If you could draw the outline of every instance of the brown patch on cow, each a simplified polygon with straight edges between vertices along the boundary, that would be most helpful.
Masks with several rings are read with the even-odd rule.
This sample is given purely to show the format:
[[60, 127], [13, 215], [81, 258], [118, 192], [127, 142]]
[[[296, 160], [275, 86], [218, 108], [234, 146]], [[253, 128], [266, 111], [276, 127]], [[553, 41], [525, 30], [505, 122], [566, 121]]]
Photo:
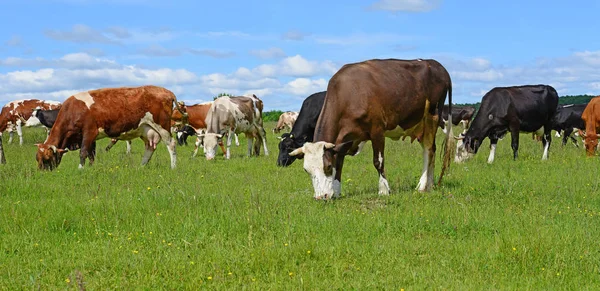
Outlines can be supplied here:
[[[188, 117], [187, 121], [190, 126], [197, 130], [200, 129], [205, 129], [207, 126], [205, 120], [208, 113], [212, 105], [212, 102], [208, 103], [205, 103], [186, 106], [182, 106], [187, 113]], [[174, 110], [171, 118], [178, 124], [178, 122], [183, 122], [183, 114], [177, 110]]]
[[239, 96], [241, 97], [230, 97], [231, 102], [237, 105], [239, 109], [244, 115], [246, 120], [248, 120], [251, 124], [254, 120], [255, 114], [254, 108], [255, 108], [253, 99], [249, 97]]

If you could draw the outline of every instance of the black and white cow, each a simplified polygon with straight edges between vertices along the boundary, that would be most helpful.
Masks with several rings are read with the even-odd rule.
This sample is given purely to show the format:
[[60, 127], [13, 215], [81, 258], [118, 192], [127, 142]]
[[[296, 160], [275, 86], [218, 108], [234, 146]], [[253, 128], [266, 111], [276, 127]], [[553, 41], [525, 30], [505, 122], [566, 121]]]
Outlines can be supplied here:
[[325, 100], [326, 91], [322, 91], [311, 95], [304, 100], [297, 118], [290, 132], [291, 133], [285, 133], [281, 136], [279, 144], [279, 153], [276, 165], [285, 167], [290, 165], [298, 158], [302, 159], [304, 155], [291, 156], [288, 154], [292, 151], [303, 146], [305, 142], [312, 142], [316, 124]]
[[[463, 126], [463, 134], [466, 133], [472, 118], [475, 113], [475, 108], [471, 106], [459, 106], [453, 105], [451, 110], [452, 124], [456, 126], [461, 122]], [[440, 126], [445, 134], [446, 132], [446, 128], [449, 121], [448, 120], [449, 107], [446, 103], [443, 108], [442, 115], [442, 119], [440, 119]]]
[[518, 157], [519, 132], [538, 132], [540, 136], [543, 132], [543, 160], [547, 159], [551, 141], [552, 119], [557, 111], [558, 101], [558, 95], [555, 89], [548, 85], [524, 85], [526, 86], [502, 87], [497, 87], [486, 93], [482, 99], [481, 106], [466, 134], [462, 134], [458, 139], [464, 141], [458, 143], [455, 161], [462, 162], [472, 154], [476, 154], [485, 137], [490, 138], [490, 152], [488, 163], [493, 163], [498, 139], [510, 131], [514, 159]]
[[177, 137], [178, 145], [182, 146], [185, 145], [187, 146], [187, 138], [190, 136], [196, 136], [197, 132], [194, 128], [186, 124], [183, 128], [179, 129], [177, 129], [176, 133]]
[[562, 132], [562, 142], [563, 146], [566, 145], [568, 138], [572, 138], [571, 139], [575, 146], [579, 146], [574, 136], [577, 133], [578, 129], [585, 129], [585, 123], [582, 118], [582, 114], [587, 105], [587, 103], [583, 104], [574, 104], [562, 105], [558, 106], [557, 111], [552, 121], [552, 129], [557, 131], [557, 134]]

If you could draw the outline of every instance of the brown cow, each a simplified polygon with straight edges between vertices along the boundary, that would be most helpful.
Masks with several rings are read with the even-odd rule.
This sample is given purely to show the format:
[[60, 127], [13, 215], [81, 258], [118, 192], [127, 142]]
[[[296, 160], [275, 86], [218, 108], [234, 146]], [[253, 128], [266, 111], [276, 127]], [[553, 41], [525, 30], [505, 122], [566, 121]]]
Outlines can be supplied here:
[[53, 169], [59, 165], [63, 154], [75, 144], [80, 145], [80, 161], [79, 168], [83, 168], [87, 157], [91, 166], [94, 162], [95, 154], [96, 140], [107, 137], [115, 138], [121, 140], [130, 140], [139, 136], [145, 143], [146, 150], [142, 160], [142, 165], [148, 163], [158, 143], [162, 139], [167, 146], [171, 159], [171, 168], [175, 168], [176, 162], [175, 142], [169, 131], [174, 101], [179, 111], [175, 95], [170, 91], [164, 88], [155, 86], [144, 86], [129, 88], [110, 88], [94, 90], [78, 93], [68, 98], [63, 104], [48, 138], [43, 144], [38, 145], [39, 149], [36, 156], [39, 169]]
[[590, 100], [588, 104], [585, 108], [581, 116], [585, 124], [585, 134], [583, 131], [579, 130], [580, 135], [584, 141], [586, 149], [587, 156], [592, 156], [594, 155], [598, 145], [598, 134], [600, 131], [600, 95]]
[[275, 128], [273, 128], [273, 133], [276, 134], [286, 127], [290, 130], [291, 130], [298, 116], [298, 112], [287, 111], [287, 112], [282, 113], [279, 118], [277, 124]]
[[52, 101], [46, 101], [34, 99], [30, 99], [28, 100], [19, 100], [10, 102], [4, 106], [0, 112], [0, 164], [5, 164], [6, 162], [2, 145], [2, 134], [5, 130], [9, 130], [9, 143], [12, 143], [13, 133], [15, 130], [15, 126], [19, 139], [20, 145], [23, 145], [22, 125], [31, 117], [33, 110], [37, 108], [50, 109], [56, 109], [60, 107], [60, 102]]
[[[384, 169], [384, 154], [385, 136], [395, 140], [409, 136], [412, 140], [417, 139], [423, 147], [424, 168], [417, 187], [418, 191], [428, 191], [432, 188], [436, 146], [435, 139], [439, 120], [447, 93], [451, 110], [452, 89], [450, 76], [444, 67], [435, 60], [404, 60], [388, 59], [386, 60], [372, 60], [345, 65], [330, 79], [324, 104], [316, 125], [313, 142], [307, 142], [302, 147], [292, 151], [289, 155], [304, 155], [304, 169], [311, 176], [316, 199], [326, 199], [339, 196], [341, 191], [341, 176], [344, 158], [348, 154], [355, 154], [361, 141], [371, 140], [373, 149], [373, 163], [379, 174], [379, 195], [388, 195], [390, 190]], [[446, 137], [444, 159], [439, 183], [452, 157], [452, 146], [448, 146], [452, 123], [448, 123]]]

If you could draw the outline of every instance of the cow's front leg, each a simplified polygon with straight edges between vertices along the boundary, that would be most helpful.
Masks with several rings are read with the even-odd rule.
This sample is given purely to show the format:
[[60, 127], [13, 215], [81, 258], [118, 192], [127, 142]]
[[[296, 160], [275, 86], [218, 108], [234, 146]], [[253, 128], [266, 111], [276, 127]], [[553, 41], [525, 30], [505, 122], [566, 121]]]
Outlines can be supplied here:
[[542, 160], [547, 160], [549, 155], [549, 149], [551, 142], [551, 127], [549, 126], [544, 126], [544, 133], [543, 137], [542, 142], [544, 149], [543, 153]]
[[14, 132], [13, 133], [12, 128], [10, 132], [9, 130], [9, 138], [8, 143], [11, 144], [13, 140]]
[[270, 155], [269, 154], [267, 146], [266, 135], [266, 131], [262, 127], [258, 129], [259, 138], [260, 138], [264, 148], [264, 155], [266, 156]]
[[95, 161], [96, 149], [96, 141], [93, 141], [92, 146], [91, 144], [90, 151], [88, 156], [89, 160], [89, 165], [92, 166]]
[[495, 158], [495, 153], [498, 140], [498, 138], [494, 137], [490, 137], [490, 152], [487, 163], [493, 163]]
[[373, 156], [373, 164], [379, 175], [379, 195], [389, 195], [390, 189], [389, 184], [386, 178], [384, 167], [384, 151], [385, 145], [383, 136], [380, 138], [372, 138]]
[[[83, 169], [84, 167], [86, 158], [87, 158], [95, 154], [95, 135], [88, 134], [84, 134], [81, 145], [80, 154], [80, 163], [78, 167], [79, 169]], [[94, 152], [91, 152], [93, 148]]]
[[112, 138], [107, 146], [106, 145], [105, 151], [107, 152], [116, 144], [117, 140], [117, 139]]
[[227, 141], [225, 147], [226, 145], [225, 157], [226, 159], [230, 159], [231, 153], [230, 155], [230, 150], [232, 139], [232, 134], [235, 134], [235, 132], [231, 129], [230, 128], [227, 134]]

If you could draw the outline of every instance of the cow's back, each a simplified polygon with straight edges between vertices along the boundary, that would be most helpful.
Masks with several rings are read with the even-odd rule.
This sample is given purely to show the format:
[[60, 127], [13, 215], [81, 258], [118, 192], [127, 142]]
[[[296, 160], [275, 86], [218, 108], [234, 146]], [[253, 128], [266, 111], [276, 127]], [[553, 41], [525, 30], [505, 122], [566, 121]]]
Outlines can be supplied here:
[[[387, 130], [394, 130], [398, 125], [404, 129], [411, 128], [421, 122], [426, 106], [429, 115], [436, 115], [442, 108], [447, 91], [451, 86], [450, 76], [443, 66], [435, 60], [401, 60], [389, 59], [387, 60], [371, 60], [359, 63], [345, 65], [332, 77], [328, 85], [325, 101], [317, 125], [315, 136], [321, 131], [335, 130], [337, 126], [333, 123], [340, 123], [339, 131], [344, 131], [345, 120], [353, 120], [352, 128], [357, 125], [362, 126], [362, 130], [367, 132], [374, 126], [380, 126]], [[400, 84], [412, 84], [399, 90]]]
[[61, 110], [56, 120], [60, 119], [63, 112], [73, 112], [73, 110], [83, 109], [84, 111], [88, 111], [98, 128], [102, 128], [107, 135], [113, 137], [133, 129], [137, 127], [142, 119], [150, 114], [154, 122], [166, 129], [170, 127], [170, 119], [173, 111], [172, 107], [175, 100], [175, 95], [170, 91], [164, 88], [155, 86], [144, 86], [132, 88], [110, 88], [93, 90], [79, 93], [68, 98], [64, 103], [63, 107], [68, 108], [76, 107], [72, 110]]

